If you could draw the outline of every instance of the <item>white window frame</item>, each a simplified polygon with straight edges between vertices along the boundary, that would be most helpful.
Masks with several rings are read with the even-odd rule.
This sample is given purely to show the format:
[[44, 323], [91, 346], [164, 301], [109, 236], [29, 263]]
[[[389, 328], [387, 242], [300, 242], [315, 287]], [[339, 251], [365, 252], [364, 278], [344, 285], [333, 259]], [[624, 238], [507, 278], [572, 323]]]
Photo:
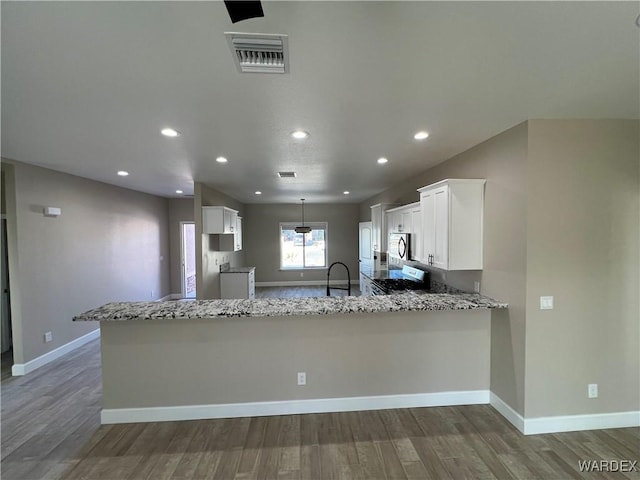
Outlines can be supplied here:
[[[328, 269], [328, 222], [305, 222], [305, 226], [313, 227], [311, 229], [323, 229], [325, 233], [324, 266], [317, 266], [287, 267], [283, 266], [282, 235], [282, 231], [283, 229], [293, 230], [296, 226], [300, 226], [300, 222], [279, 222], [278, 237], [280, 255], [279, 253], [280, 271], [295, 271]], [[303, 256], [303, 263], [304, 261], [304, 254]]]

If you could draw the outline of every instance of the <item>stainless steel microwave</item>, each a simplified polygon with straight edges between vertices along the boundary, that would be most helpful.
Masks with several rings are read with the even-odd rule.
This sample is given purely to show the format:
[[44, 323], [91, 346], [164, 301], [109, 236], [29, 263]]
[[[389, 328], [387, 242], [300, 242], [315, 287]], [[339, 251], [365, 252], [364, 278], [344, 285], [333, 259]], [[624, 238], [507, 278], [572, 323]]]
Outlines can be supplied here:
[[388, 255], [396, 259], [403, 260], [411, 260], [410, 243], [410, 233], [390, 233], [388, 241]]

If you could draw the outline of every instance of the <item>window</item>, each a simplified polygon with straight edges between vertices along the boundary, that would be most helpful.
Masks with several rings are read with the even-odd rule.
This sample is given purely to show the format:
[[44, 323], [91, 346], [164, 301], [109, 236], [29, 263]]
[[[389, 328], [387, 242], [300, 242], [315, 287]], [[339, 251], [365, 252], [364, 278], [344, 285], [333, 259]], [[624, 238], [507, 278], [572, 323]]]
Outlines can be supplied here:
[[326, 246], [327, 232], [327, 222], [311, 222], [304, 225], [310, 226], [312, 231], [306, 234], [296, 233], [294, 228], [300, 224], [288, 223], [280, 223], [280, 260], [281, 269], [303, 269], [326, 268], [327, 264], [327, 250]]

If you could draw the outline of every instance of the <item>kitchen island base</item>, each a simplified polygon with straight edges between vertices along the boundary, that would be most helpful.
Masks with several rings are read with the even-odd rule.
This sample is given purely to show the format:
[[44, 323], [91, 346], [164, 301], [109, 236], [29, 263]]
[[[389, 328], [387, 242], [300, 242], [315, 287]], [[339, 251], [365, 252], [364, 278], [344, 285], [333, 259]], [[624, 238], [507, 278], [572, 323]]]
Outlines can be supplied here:
[[[430, 406], [489, 403], [490, 375], [490, 333], [491, 309], [426, 311], [321, 315], [108, 321], [101, 321], [103, 396], [102, 423], [118, 423], [179, 420]], [[306, 372], [306, 385], [297, 385], [298, 372]]]

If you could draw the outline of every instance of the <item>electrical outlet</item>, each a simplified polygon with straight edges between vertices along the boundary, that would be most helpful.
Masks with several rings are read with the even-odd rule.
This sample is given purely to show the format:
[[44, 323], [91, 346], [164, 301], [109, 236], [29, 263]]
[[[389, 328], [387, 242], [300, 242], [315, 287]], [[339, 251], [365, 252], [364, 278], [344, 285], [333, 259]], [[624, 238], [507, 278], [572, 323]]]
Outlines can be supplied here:
[[306, 372], [298, 372], [297, 375], [297, 385], [306, 385]]
[[154, 290], [151, 290], [150, 292], [150, 296], [153, 300], [154, 296]]
[[52, 333], [51, 331], [44, 333], [44, 342], [47, 343], [51, 342], [52, 340]]
[[474, 290], [476, 293], [480, 293], [480, 283], [479, 281], [475, 281], [474, 284]]
[[540, 299], [540, 308], [541, 310], [552, 309], [554, 308], [554, 297], [552, 296], [541, 296]]
[[300, 277], [304, 277], [304, 272], [300, 272]]
[[598, 384], [589, 384], [588, 387], [588, 398], [597, 398], [598, 396]]

